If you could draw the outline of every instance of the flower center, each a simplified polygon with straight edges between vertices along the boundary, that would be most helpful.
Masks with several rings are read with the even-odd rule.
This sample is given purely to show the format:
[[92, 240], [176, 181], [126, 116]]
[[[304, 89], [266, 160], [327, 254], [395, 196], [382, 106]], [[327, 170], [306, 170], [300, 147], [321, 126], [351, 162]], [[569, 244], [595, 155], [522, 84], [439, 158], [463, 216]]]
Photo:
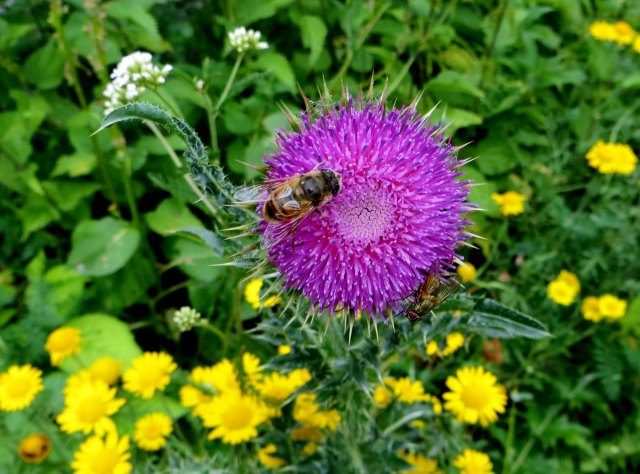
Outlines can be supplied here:
[[145, 429], [144, 434], [146, 438], [155, 438], [160, 437], [162, 436], [161, 427], [157, 424], [149, 424]]
[[105, 415], [105, 404], [98, 396], [89, 396], [78, 407], [78, 419], [84, 423], [93, 424]]
[[7, 390], [10, 397], [14, 398], [18, 398], [26, 395], [31, 386], [31, 382], [28, 378], [24, 377], [15, 377], [10, 384], [7, 384]]
[[147, 370], [141, 371], [139, 377], [139, 382], [142, 387], [154, 387], [160, 384], [163, 377], [163, 371], [157, 368], [147, 368]]
[[230, 430], [239, 430], [250, 426], [253, 415], [252, 407], [242, 401], [237, 401], [231, 405], [230, 405], [223, 418], [223, 425]]
[[393, 215], [393, 206], [377, 193], [374, 191], [359, 195], [355, 195], [348, 199], [341, 199], [335, 206], [335, 212], [337, 227], [340, 234], [347, 239], [368, 242], [374, 241], [383, 235]]
[[114, 469], [120, 460], [120, 456], [116, 450], [112, 448], [105, 448], [100, 451], [94, 452], [91, 461], [91, 471], [97, 474], [109, 474], [113, 473]]
[[461, 397], [462, 402], [469, 408], [473, 409], [477, 411], [481, 411], [485, 409], [488, 405], [489, 399], [489, 393], [486, 387], [478, 386], [473, 387], [468, 387], [462, 392]]

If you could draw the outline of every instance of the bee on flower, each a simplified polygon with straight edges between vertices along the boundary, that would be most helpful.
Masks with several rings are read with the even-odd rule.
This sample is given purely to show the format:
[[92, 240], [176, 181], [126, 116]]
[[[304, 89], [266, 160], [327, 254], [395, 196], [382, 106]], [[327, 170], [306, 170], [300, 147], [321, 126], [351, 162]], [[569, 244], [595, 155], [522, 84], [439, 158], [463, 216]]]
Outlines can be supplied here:
[[[316, 212], [312, 212], [298, 225], [278, 239], [268, 238], [273, 224], [265, 219], [258, 228], [270, 263], [276, 266], [283, 279], [284, 286], [298, 291], [311, 302], [313, 308], [333, 314], [342, 311], [352, 315], [367, 314], [375, 320], [382, 317], [387, 310], [399, 309], [399, 302], [413, 294], [436, 262], [453, 262], [460, 245], [471, 236], [463, 230], [469, 222], [465, 216], [476, 208], [467, 202], [470, 182], [459, 179], [464, 161], [457, 158], [458, 148], [452, 145], [439, 128], [416, 110], [415, 104], [401, 109], [386, 108], [383, 100], [373, 97], [351, 97], [345, 89], [343, 101], [334, 104], [329, 97], [322, 97], [320, 107], [313, 106], [306, 97], [307, 110], [298, 117], [289, 117], [293, 131], [279, 133], [276, 141], [279, 151], [264, 159], [269, 168], [266, 179], [271, 181], [284, 180], [320, 169], [330, 170], [339, 177], [340, 189]], [[256, 209], [262, 209], [265, 203], [259, 202]]]

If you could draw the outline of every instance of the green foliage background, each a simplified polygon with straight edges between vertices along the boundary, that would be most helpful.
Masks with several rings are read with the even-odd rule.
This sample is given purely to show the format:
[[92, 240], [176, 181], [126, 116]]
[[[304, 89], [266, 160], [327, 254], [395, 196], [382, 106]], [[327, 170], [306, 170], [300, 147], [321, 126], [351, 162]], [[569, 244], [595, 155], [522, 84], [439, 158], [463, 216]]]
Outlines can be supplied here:
[[[504, 362], [494, 369], [512, 397], [508, 413], [486, 431], [447, 427], [441, 459], [452, 459], [456, 440], [468, 439], [490, 454], [497, 473], [633, 472], [640, 469], [640, 357], [636, 341], [640, 335], [639, 174], [604, 176], [589, 167], [583, 155], [598, 140], [623, 142], [640, 151], [640, 53], [592, 39], [587, 32], [592, 21], [623, 19], [640, 29], [640, 4], [633, 1], [546, 0], [412, 1], [249, 0], [243, 1], [36, 1], [0, 4], [0, 367], [24, 363], [49, 368], [44, 342], [48, 332], [63, 324], [84, 324], [97, 314], [111, 315], [110, 345], [134, 357], [143, 349], [168, 351], [184, 369], [251, 350], [268, 358], [277, 342], [307, 347], [307, 356], [297, 361], [317, 368], [317, 379], [340, 404], [345, 422], [361, 435], [366, 465], [383, 466], [380, 453], [393, 452], [356, 416], [353, 386], [332, 389], [341, 379], [325, 365], [344, 356], [327, 341], [281, 327], [287, 322], [253, 310], [243, 299], [243, 269], [210, 266], [227, 260], [206, 230], [220, 230], [221, 224], [195, 196], [158, 138], [146, 126], [125, 124], [92, 136], [103, 120], [102, 92], [119, 58], [138, 49], [153, 52], [157, 62], [175, 66], [161, 92], [208, 145], [209, 155], [237, 185], [257, 179], [260, 174], [243, 163], [262, 165], [262, 156], [273, 149], [274, 131], [288, 124], [277, 102], [296, 112], [303, 106], [297, 87], [313, 100], [324, 80], [337, 95], [342, 83], [353, 91], [366, 90], [373, 75], [378, 92], [386, 80], [390, 100], [405, 105], [423, 90], [419, 109], [424, 112], [439, 104], [434, 117], [451, 123], [448, 131], [457, 145], [469, 142], [460, 156], [479, 158], [465, 168], [468, 178], [487, 184], [473, 188], [471, 199], [487, 210], [473, 216], [479, 249], [466, 255], [480, 270], [469, 291], [491, 297], [545, 322], [552, 336], [541, 340], [515, 339], [503, 340]], [[381, 343], [363, 336], [348, 360], [385, 360], [435, 388], [465, 361], [479, 362], [486, 334], [468, 338], [466, 351], [428, 370], [401, 348], [403, 339], [385, 328]], [[630, 302], [628, 313], [618, 324], [593, 324], [580, 317], [579, 302], [565, 309], [546, 298], [546, 285], [563, 268], [579, 275], [583, 296], [613, 293]], [[47, 370], [45, 403], [31, 415], [1, 414], [0, 469], [18, 462], [14, 448], [26, 429], [61, 412], [63, 373]], [[224, 103], [214, 110], [237, 58], [228, 45], [227, 32], [240, 24], [261, 31], [270, 49], [246, 56]], [[178, 334], [170, 322], [173, 311], [188, 304], [203, 313], [217, 330]], [[515, 218], [503, 219], [489, 194], [513, 189], [528, 196], [526, 213]], [[451, 318], [417, 333], [411, 347], [449, 331]], [[183, 447], [184, 457], [159, 461], [163, 469], [183, 468], [190, 451]], [[44, 472], [63, 463], [65, 455], [57, 452], [48, 465], [28, 472]], [[169, 145], [179, 153], [186, 147], [177, 136], [170, 136]], [[164, 105], [157, 95], [146, 93], [145, 102]], [[331, 472], [330, 455], [315, 467]], [[352, 376], [357, 367], [340, 368]], [[258, 339], [245, 333], [257, 328]], [[196, 235], [210, 236], [209, 245]], [[152, 463], [141, 469], [161, 469]]]

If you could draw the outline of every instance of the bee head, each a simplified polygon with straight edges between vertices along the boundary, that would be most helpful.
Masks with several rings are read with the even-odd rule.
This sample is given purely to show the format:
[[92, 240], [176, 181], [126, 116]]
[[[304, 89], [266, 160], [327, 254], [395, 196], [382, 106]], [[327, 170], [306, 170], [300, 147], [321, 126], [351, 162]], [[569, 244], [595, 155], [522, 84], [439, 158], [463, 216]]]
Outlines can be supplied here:
[[322, 175], [329, 189], [333, 196], [336, 196], [339, 192], [341, 188], [341, 179], [340, 175], [331, 169], [326, 168], [321, 170]]

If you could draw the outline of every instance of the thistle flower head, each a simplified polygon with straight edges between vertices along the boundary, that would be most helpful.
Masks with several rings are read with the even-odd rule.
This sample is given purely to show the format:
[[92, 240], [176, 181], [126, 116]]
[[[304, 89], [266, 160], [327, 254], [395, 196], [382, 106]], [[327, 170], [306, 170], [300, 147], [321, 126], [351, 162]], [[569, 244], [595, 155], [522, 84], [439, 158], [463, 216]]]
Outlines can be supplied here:
[[229, 40], [232, 47], [239, 54], [255, 49], [268, 49], [268, 43], [260, 40], [261, 36], [261, 32], [250, 29], [247, 30], [244, 26], [235, 29], [228, 33]]
[[[468, 222], [463, 215], [472, 208], [465, 201], [469, 191], [467, 182], [461, 180], [455, 147], [443, 136], [442, 131], [411, 107], [387, 110], [381, 100], [347, 97], [342, 103], [332, 105], [322, 102], [319, 112], [302, 113], [293, 132], [279, 131], [276, 141], [280, 151], [264, 159], [270, 167], [267, 180], [276, 180], [327, 168], [341, 176], [341, 188], [338, 194], [283, 234], [283, 238], [265, 240], [268, 260], [279, 269], [286, 286], [297, 290], [310, 299], [316, 309], [332, 311], [367, 311], [373, 318], [413, 293], [432, 266], [447, 268], [456, 256], [456, 249], [468, 235], [462, 231]], [[274, 225], [289, 225], [285, 223], [263, 223], [262, 232]]]

